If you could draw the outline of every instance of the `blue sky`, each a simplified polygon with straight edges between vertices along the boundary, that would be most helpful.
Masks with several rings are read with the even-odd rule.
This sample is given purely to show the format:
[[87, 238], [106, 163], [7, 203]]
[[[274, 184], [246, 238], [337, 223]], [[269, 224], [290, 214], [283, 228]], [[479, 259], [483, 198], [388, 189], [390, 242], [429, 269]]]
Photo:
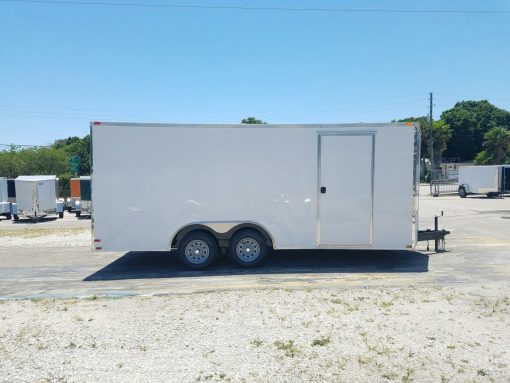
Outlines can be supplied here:
[[[425, 115], [428, 111], [428, 91], [435, 94], [435, 117], [461, 99], [486, 99], [510, 111], [510, 14], [446, 14], [295, 12], [187, 9], [10, 3], [0, 2], [0, 143], [47, 144], [58, 138], [87, 134], [90, 120], [116, 121], [237, 123], [246, 116], [255, 116], [274, 123], [351, 122], [383, 122], [412, 115]], [[510, 10], [510, 1], [348, 1], [176, 0], [130, 0], [139, 3], [351, 8]]]

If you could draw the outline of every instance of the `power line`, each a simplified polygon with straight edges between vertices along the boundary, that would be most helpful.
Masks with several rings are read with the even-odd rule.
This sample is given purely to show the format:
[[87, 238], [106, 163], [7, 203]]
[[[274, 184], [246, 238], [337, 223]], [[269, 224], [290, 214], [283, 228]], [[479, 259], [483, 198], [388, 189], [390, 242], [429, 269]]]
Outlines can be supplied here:
[[121, 3], [101, 1], [93, 1], [89, 2], [85, 1], [57, 0], [0, 0], [1, 2], [8, 3], [50, 4], [59, 5], [74, 5], [97, 6], [128, 7], [165, 8], [178, 9], [218, 10], [264, 11], [291, 12], [317, 12], [340, 13], [399, 13], [407, 14], [411, 13], [420, 14], [509, 14], [510, 10], [473, 10], [451, 9], [446, 10], [436, 9], [372, 9], [336, 8], [309, 7], [281, 7], [247, 6], [223, 5], [216, 6], [191, 4], [172, 4], [150, 3], [135, 3], [125, 2]]

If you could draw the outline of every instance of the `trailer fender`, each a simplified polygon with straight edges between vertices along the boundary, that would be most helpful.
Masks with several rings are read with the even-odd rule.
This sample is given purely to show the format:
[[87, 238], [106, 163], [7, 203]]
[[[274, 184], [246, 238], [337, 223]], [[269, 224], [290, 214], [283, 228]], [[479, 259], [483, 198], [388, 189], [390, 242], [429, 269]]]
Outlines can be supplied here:
[[63, 213], [64, 209], [64, 201], [58, 200], [56, 203], [56, 212], [59, 213]]
[[177, 249], [181, 240], [189, 233], [196, 230], [201, 230], [212, 234], [217, 240], [220, 247], [228, 247], [230, 238], [239, 230], [248, 228], [256, 230], [262, 234], [266, 240], [268, 246], [273, 247], [274, 241], [268, 230], [261, 225], [253, 222], [202, 222], [200, 223], [195, 223], [186, 225], [177, 230], [177, 231], [172, 237], [170, 244], [170, 249]]

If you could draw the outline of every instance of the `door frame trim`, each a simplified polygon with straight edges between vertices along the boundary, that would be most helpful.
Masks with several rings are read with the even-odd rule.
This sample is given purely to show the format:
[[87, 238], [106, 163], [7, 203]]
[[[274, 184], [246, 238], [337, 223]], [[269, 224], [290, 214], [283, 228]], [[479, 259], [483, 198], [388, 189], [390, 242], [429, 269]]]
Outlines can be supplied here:
[[[317, 145], [318, 149], [317, 152], [317, 203], [316, 226], [316, 246], [320, 248], [365, 248], [373, 246], [374, 238], [374, 193], [375, 171], [375, 148], [376, 130], [368, 130], [366, 131], [350, 131], [340, 132], [336, 131], [326, 132], [318, 132]], [[369, 243], [363, 244], [321, 245], [320, 240], [320, 207], [321, 195], [320, 191], [321, 183], [321, 142], [322, 136], [370, 136], [372, 140], [371, 167], [371, 198]]]

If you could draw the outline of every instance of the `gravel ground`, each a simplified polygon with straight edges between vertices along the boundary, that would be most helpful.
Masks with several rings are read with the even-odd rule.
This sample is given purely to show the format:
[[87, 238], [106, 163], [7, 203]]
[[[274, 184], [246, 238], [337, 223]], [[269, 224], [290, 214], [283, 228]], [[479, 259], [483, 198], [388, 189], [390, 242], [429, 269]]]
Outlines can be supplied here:
[[304, 289], [259, 289], [236, 291], [214, 291], [204, 293], [111, 299], [93, 296], [86, 299], [64, 300], [0, 301], [0, 382], [185, 382], [208, 381], [257, 382], [510, 382], [510, 298], [510, 284], [506, 282], [478, 286], [424, 288]]
[[0, 248], [25, 247], [31, 247], [38, 248], [43, 247], [47, 248], [77, 246], [90, 246], [91, 242], [91, 228], [81, 227], [71, 228], [39, 228], [35, 229], [31, 228], [26, 228], [19, 230], [0, 230]]

